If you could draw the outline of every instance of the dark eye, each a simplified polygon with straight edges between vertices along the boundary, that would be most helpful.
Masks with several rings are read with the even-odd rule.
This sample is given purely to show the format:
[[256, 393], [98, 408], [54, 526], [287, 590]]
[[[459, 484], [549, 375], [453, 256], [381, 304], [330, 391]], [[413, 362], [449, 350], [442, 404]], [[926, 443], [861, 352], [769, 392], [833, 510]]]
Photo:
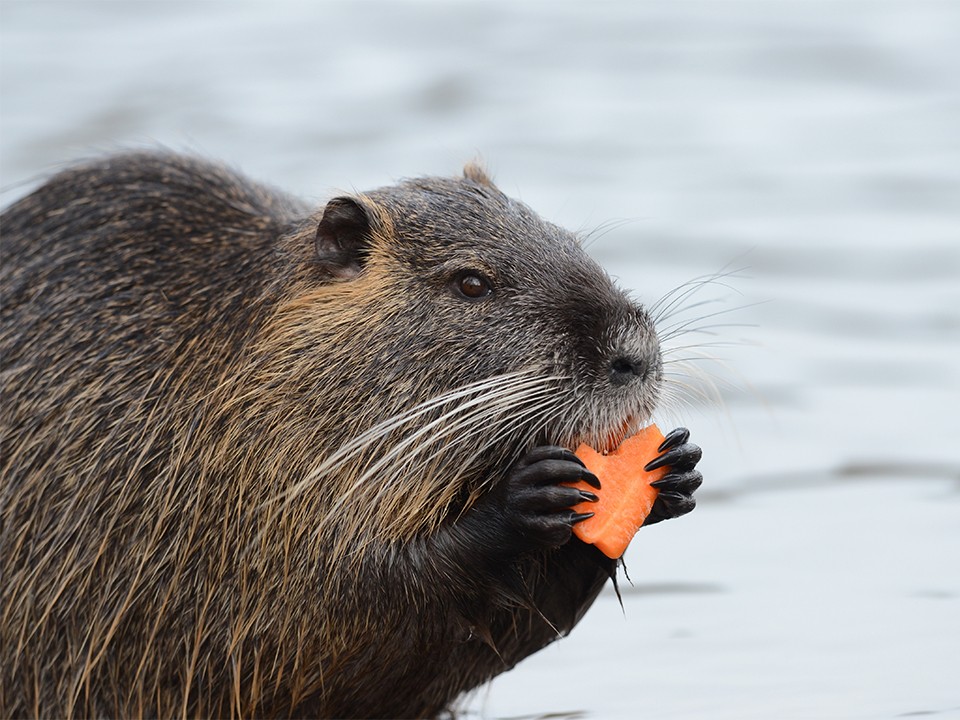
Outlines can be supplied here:
[[465, 271], [458, 274], [454, 281], [454, 289], [462, 296], [472, 300], [483, 298], [491, 294], [492, 290], [490, 282], [482, 275], [474, 271]]

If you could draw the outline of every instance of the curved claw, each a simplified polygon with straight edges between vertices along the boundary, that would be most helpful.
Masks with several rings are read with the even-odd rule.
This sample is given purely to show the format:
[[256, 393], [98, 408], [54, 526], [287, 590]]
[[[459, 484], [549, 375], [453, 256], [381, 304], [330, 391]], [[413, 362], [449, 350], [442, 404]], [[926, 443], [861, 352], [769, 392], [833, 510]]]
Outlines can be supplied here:
[[581, 501], [592, 502], [599, 502], [599, 497], [595, 494], [591, 492], [583, 490], [579, 490]]
[[596, 503], [600, 500], [597, 494], [588, 489], [572, 486], [581, 480], [594, 488], [600, 488], [600, 480], [585, 467], [582, 461], [567, 449], [556, 446], [540, 446], [532, 449], [516, 462], [502, 483], [495, 485], [471, 511], [490, 543], [509, 553], [518, 553], [530, 550], [559, 547], [570, 540], [575, 525], [593, 516], [594, 512], [576, 512], [590, 508], [577, 505], [581, 503]]
[[678, 427], [668, 433], [663, 441], [658, 448], [658, 452], [662, 453], [666, 450], [675, 446], [686, 443], [689, 439], [690, 435], [690, 431], [686, 428], [682, 427]]
[[523, 484], [548, 485], [582, 480], [596, 489], [600, 489], [600, 482], [598, 478], [584, 467], [582, 463], [575, 463], [564, 458], [554, 458], [549, 455], [534, 462], [529, 462], [525, 464], [518, 463], [514, 476]]
[[548, 446], [536, 446], [517, 462], [515, 469], [519, 470], [545, 460], [558, 460], [576, 463], [585, 468], [583, 461], [570, 450], [559, 446]]
[[601, 489], [601, 483], [597, 476], [591, 472], [585, 470], [580, 474], [580, 479], [596, 489]]
[[702, 452], [699, 447], [691, 443], [685, 443], [678, 446], [673, 447], [648, 463], [644, 468], [647, 472], [666, 466], [671, 466], [677, 469], [692, 469], [701, 458]]
[[668, 519], [675, 518], [690, 512], [696, 507], [696, 501], [693, 496], [675, 492], [668, 491], [659, 493], [651, 511], [643, 523], [644, 528]]
[[698, 446], [689, 442], [690, 432], [685, 428], [677, 428], [669, 433], [659, 447], [660, 454], [643, 468], [648, 472], [659, 468], [668, 467], [667, 473], [660, 479], [651, 484], [659, 491], [653, 506], [643, 525], [648, 526], [664, 520], [680, 516], [693, 510], [696, 504], [693, 494], [702, 484], [702, 474], [694, 468], [702, 457], [702, 451]]
[[682, 472], [670, 472], [660, 479], [651, 483], [651, 486], [656, 488], [661, 492], [666, 491], [679, 492], [685, 495], [692, 495], [701, 485], [703, 480], [702, 475], [698, 470], [689, 470]]

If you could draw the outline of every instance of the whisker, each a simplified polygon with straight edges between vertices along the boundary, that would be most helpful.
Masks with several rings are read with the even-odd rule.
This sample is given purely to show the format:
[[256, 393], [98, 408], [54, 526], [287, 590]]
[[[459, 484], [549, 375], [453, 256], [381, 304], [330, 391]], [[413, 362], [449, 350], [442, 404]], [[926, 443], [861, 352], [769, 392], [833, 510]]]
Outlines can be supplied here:
[[[687, 350], [699, 350], [711, 348], [725, 348], [749, 346], [758, 346], [757, 342], [746, 339], [740, 338], [739, 339], [718, 341], [677, 346], [667, 348], [661, 351], [661, 357], [665, 358], [679, 352]], [[676, 360], [670, 360], [663, 363], [673, 362]]]
[[614, 219], [606, 220], [588, 232], [581, 231], [576, 234], [582, 247], [587, 248], [599, 239], [614, 231], [633, 223], [634, 219], [625, 218], [620, 220]]
[[678, 378], [670, 381], [685, 388], [705, 403], [714, 402], [720, 406], [725, 405], [717, 383], [717, 378], [707, 373], [697, 366], [690, 364], [680, 366], [688, 372], [683, 376], [674, 375], [673, 377], [683, 377], [697, 381], [697, 385], [681, 382]]
[[[690, 362], [701, 363], [709, 362], [713, 363], [722, 364], [723, 362], [722, 358], [712, 355], [687, 355], [673, 358], [663, 363], [664, 367], [671, 365], [683, 365]], [[664, 372], [665, 377], [671, 374], [667, 372]]]
[[[563, 406], [556, 408], [550, 406], [530, 405], [519, 414], [495, 426], [492, 437], [509, 437], [525, 426], [530, 427], [525, 436], [516, 439], [514, 444], [522, 448], [531, 442], [557, 412], [562, 412]], [[436, 475], [435, 470], [440, 466], [438, 462], [450, 449], [466, 443], [472, 433], [456, 437], [453, 443], [436, 450], [428, 456], [421, 459], [411, 473], [415, 475], [422, 469], [426, 475]], [[464, 458], [457, 458], [461, 471], [471, 468], [478, 459], [489, 458], [490, 448], [485, 444], [478, 444], [472, 453]], [[504, 468], [512, 465], [516, 458], [504, 456]], [[453, 485], [458, 485], [457, 477], [446, 477], [443, 479]], [[377, 497], [389, 494], [386, 488], [382, 487], [378, 490]], [[492, 481], [494, 477], [487, 477], [476, 489], [480, 489], [488, 482]], [[393, 529], [402, 523], [399, 517], [388, 529]], [[503, 420], [502, 408], [496, 409]], [[490, 431], [489, 425], [485, 430]], [[467, 425], [471, 423], [461, 423]]]
[[[361, 538], [364, 533], [354, 533], [349, 530], [355, 527], [368, 527], [370, 523], [381, 522], [381, 536], [411, 531], [409, 514], [402, 512], [405, 507], [417, 506], [426, 501], [439, 509], [449, 506], [455, 496], [455, 489], [463, 486], [462, 477], [464, 471], [469, 471], [476, 459], [483, 457], [485, 462], [489, 462], [492, 439], [512, 436], [515, 429], [531, 423], [539, 415], [549, 415], [554, 402], [543, 406], [538, 401], [543, 397], [550, 397], [553, 392], [550, 382], [557, 378], [543, 378], [546, 387], [503, 396], [494, 405], [482, 407], [441, 426], [441, 432], [435, 433], [416, 446], [414, 456], [421, 455], [416, 463], [407, 467], [403, 476], [423, 478], [412, 487], [413, 493], [397, 494], [395, 485], [366, 482], [362, 476], [353, 487], [374, 493], [364, 505], [371, 509], [361, 517], [354, 515], [348, 519], [348, 533]], [[478, 444], [474, 452], [465, 458], [457, 457], [459, 473], [452, 475], [440, 460], [454, 447], [468, 440], [458, 433], [463, 427], [471, 428], [473, 434], [482, 426], [489, 438], [487, 442]], [[438, 513], [431, 517], [421, 517], [415, 529], [429, 532], [442, 516]], [[518, 415], [514, 404], [511, 415], [503, 412], [503, 402], [518, 403], [523, 396], [527, 405]], [[455, 440], [425, 457], [423, 451], [453, 434]], [[314, 530], [315, 539], [322, 532], [331, 513], [327, 513]], [[375, 475], [375, 468], [367, 468], [363, 476]], [[504, 455], [504, 466], [513, 459]], [[352, 552], [362, 552], [362, 545], [354, 548]], [[517, 446], [519, 438], [514, 438], [511, 445]], [[390, 523], [382, 524], [387, 518], [394, 518]], [[437, 479], [442, 479], [443, 485], [437, 486]], [[488, 419], [494, 421], [493, 425], [484, 423]]]
[[664, 388], [661, 395], [661, 402], [657, 412], [659, 414], [666, 412], [670, 412], [672, 409], [694, 411], [695, 407], [688, 392], [686, 387], [679, 383], [675, 383], [668, 388]]
[[536, 378], [529, 378], [529, 371], [524, 373], [514, 373], [500, 376], [464, 386], [432, 398], [389, 418], [358, 435], [323, 461], [320, 466], [299, 482], [277, 494], [271, 501], [293, 500], [320, 478], [332, 469], [341, 465], [347, 460], [361, 453], [373, 443], [389, 433], [443, 405], [481, 391], [504, 385], [513, 380], [526, 377], [525, 382], [537, 382]]
[[[518, 397], [518, 387], [509, 387], [505, 390], [495, 390], [471, 399], [444, 413], [406, 437], [392, 447], [387, 455], [363, 470], [350, 487], [343, 491], [333, 505], [325, 514], [324, 520], [330, 520], [358, 489], [362, 487], [382, 469], [389, 466], [404, 450], [418, 441], [437, 427], [452, 424], [457, 415], [472, 407], [489, 402], [501, 393], [505, 394], [507, 398]], [[543, 378], [536, 378], [524, 381], [532, 392], [537, 384], [544, 383]], [[428, 443], [417, 448], [417, 453], [430, 446]], [[319, 475], [316, 471], [310, 475], [314, 480]]]
[[[361, 476], [360, 481], [368, 479], [381, 469], [391, 464], [395, 458], [405, 451], [410, 446], [415, 444], [414, 456], [424, 451], [447, 436], [457, 433], [462, 427], [475, 425], [489, 416], [495, 418], [502, 413], [503, 407], [507, 402], [518, 403], [527, 401], [532, 397], [545, 394], [549, 390], [535, 386], [525, 391], [499, 397], [494, 393], [481, 396], [463, 406], [455, 408], [439, 418], [426, 425], [391, 448], [390, 452], [370, 468]], [[493, 400], [499, 401], [492, 407], [482, 406], [475, 412], [468, 413], [462, 417], [456, 418], [465, 408], [486, 403]], [[440, 433], [435, 433], [424, 442], [417, 442], [437, 426], [441, 428]]]
[[[496, 415], [498, 407], [508, 403], [520, 402], [528, 396], [545, 392], [538, 384], [528, 384], [524, 387], [509, 387], [505, 390], [487, 393], [454, 408], [421, 428], [402, 442], [391, 449], [393, 455], [399, 454], [408, 446], [439, 425], [442, 430], [429, 439], [427, 445], [431, 442], [453, 432], [455, 427], [470, 422], [475, 422], [487, 415]], [[499, 403], [497, 407], [491, 408], [485, 405], [495, 400]], [[454, 418], [459, 414], [463, 414], [467, 408], [472, 411], [464, 417]], [[426, 446], [419, 442], [415, 452], [420, 452]], [[392, 454], [382, 459], [383, 464], [389, 464]], [[377, 470], [376, 466], [371, 470]]]
[[727, 271], [722, 270], [711, 274], [697, 277], [684, 283], [669, 291], [651, 305], [648, 311], [656, 326], [680, 310], [680, 307], [684, 301], [709, 285], [713, 285], [726, 288], [739, 294], [739, 290], [733, 286], [723, 281], [728, 278], [738, 277], [743, 268]]
[[[728, 308], [704, 315], [695, 317], [688, 320], [679, 321], [665, 328], [658, 328], [658, 335], [662, 343], [666, 342], [673, 338], [686, 333], [699, 331], [699, 328], [690, 328], [695, 323], [702, 322], [709, 319], [755, 307], [766, 303], [766, 301], [759, 301], [729, 308]], [[736, 324], [703, 326], [703, 327], [748, 326], [747, 324], [737, 323]]]
[[665, 392], [663, 398], [665, 407], [668, 397], [675, 403], [681, 404], [691, 410], [698, 409], [704, 405], [712, 403], [712, 398], [708, 392], [702, 387], [678, 380], [673, 380], [669, 393]]
[[738, 276], [742, 269], [732, 269], [696, 278], [666, 294], [651, 309], [661, 344], [664, 382], [661, 399], [663, 405], [686, 406], [693, 408], [695, 404], [715, 404], [725, 408], [723, 396], [717, 384], [719, 379], [704, 371], [700, 366], [708, 362], [724, 366], [724, 362], [717, 356], [703, 352], [704, 350], [741, 345], [747, 343], [719, 340], [702, 343], [687, 343], [671, 347], [669, 343], [683, 336], [694, 335], [717, 337], [722, 330], [732, 328], [756, 327], [749, 323], [717, 322], [710, 321], [762, 304], [761, 302], [743, 304], [668, 322], [668, 320], [723, 301], [721, 298], [712, 298], [690, 303], [691, 299], [706, 287], [712, 285], [725, 288], [740, 295], [740, 291], [727, 281]]

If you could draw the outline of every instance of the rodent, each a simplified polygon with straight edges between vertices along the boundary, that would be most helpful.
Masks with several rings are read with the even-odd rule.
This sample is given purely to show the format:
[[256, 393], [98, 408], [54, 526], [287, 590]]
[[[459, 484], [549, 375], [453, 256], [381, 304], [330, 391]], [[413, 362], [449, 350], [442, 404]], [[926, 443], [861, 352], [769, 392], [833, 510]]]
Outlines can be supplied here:
[[[0, 716], [433, 716], [451, 707], [457, 698], [572, 629], [616, 569], [616, 563], [570, 535], [579, 517], [569, 507], [590, 496], [560, 483], [592, 478], [571, 451], [579, 441], [610, 448], [651, 415], [662, 383], [662, 360], [652, 320], [583, 250], [576, 237], [503, 194], [479, 167], [469, 164], [460, 178], [419, 178], [365, 193], [335, 197], [318, 210], [211, 162], [160, 151], [107, 156], [61, 172], [1, 215], [0, 370], [0, 564]], [[699, 449], [675, 433], [669, 475], [650, 522], [690, 511], [699, 481]]]

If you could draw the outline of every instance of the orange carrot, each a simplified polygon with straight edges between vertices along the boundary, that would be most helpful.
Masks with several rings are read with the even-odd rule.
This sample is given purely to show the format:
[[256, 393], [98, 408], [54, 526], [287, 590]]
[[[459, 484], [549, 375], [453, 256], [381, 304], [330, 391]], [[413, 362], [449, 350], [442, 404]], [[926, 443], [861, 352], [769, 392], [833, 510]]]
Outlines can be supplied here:
[[650, 425], [624, 441], [616, 450], [605, 456], [584, 443], [574, 452], [599, 479], [603, 488], [596, 490], [581, 480], [572, 486], [595, 493], [599, 498], [598, 503], [584, 502], [573, 507], [575, 512], [594, 512], [594, 516], [574, 526], [573, 531], [584, 542], [595, 545], [612, 560], [620, 557], [649, 513], [657, 496], [657, 489], [649, 485], [667, 474], [668, 468], [659, 468], [651, 472], [644, 471], [644, 466], [659, 454], [658, 448], [665, 438], [655, 425]]

